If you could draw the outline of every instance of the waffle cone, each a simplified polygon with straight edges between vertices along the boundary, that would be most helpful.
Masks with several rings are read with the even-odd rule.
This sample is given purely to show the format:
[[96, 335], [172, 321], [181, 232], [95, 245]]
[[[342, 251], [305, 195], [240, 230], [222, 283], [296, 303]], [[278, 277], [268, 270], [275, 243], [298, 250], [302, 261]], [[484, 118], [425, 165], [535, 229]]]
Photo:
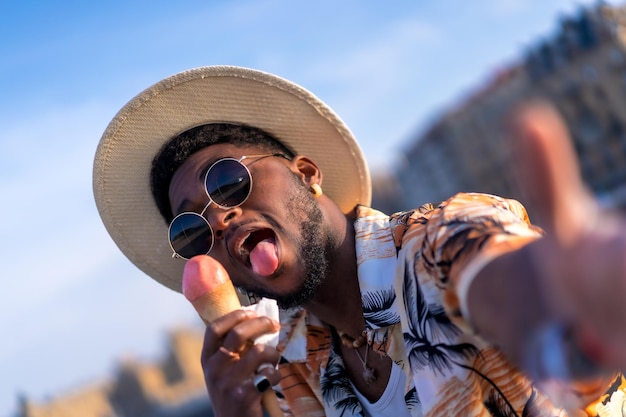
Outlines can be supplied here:
[[215, 288], [192, 301], [194, 307], [202, 319], [207, 323], [209, 323], [222, 316], [230, 312], [241, 308], [241, 304], [231, 280], [226, 280], [225, 282], [218, 284]]

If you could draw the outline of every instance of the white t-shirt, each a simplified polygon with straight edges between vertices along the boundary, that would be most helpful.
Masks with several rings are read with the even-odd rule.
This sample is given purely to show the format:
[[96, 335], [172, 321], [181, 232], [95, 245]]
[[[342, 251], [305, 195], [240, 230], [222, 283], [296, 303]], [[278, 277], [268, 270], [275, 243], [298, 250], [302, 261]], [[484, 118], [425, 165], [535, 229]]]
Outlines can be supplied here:
[[363, 410], [366, 417], [411, 417], [406, 405], [404, 397], [404, 389], [406, 381], [406, 376], [399, 366], [393, 362], [388, 384], [382, 396], [375, 403], [371, 403], [353, 386], [354, 391], [360, 402], [363, 407]]

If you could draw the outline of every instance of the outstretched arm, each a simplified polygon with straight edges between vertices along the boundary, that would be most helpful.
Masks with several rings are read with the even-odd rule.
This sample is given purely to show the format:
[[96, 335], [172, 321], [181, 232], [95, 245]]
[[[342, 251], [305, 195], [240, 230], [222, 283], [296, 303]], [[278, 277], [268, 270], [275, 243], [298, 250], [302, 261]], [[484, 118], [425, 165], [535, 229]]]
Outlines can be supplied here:
[[491, 261], [475, 277], [467, 292], [467, 307], [471, 321], [476, 330], [499, 346], [518, 365], [524, 366], [524, 356], [528, 341], [543, 327], [557, 322], [571, 325], [573, 339], [586, 354], [600, 366], [610, 369], [626, 369], [626, 279], [626, 219], [599, 206], [584, 186], [567, 129], [556, 111], [546, 103], [535, 102], [526, 104], [517, 110], [513, 118], [512, 128], [515, 135], [515, 169], [527, 197], [526, 201], [535, 211], [529, 213], [532, 220], [546, 231], [545, 237]]

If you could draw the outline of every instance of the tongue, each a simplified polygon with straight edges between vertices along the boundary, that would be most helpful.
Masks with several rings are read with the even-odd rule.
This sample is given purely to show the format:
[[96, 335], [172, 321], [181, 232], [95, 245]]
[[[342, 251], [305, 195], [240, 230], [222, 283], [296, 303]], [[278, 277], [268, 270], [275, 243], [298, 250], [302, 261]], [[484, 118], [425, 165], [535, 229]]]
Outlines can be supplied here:
[[250, 253], [250, 261], [254, 272], [263, 276], [269, 276], [273, 274], [278, 267], [278, 260], [277, 251], [274, 239], [266, 239], [261, 241], [254, 247]]

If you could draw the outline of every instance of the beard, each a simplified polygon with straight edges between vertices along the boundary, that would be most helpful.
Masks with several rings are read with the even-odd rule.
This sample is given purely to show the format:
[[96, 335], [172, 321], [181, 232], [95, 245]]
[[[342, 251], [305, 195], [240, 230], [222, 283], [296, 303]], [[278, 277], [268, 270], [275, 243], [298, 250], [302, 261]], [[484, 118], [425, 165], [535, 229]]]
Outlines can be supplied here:
[[[322, 228], [320, 224], [322, 216], [321, 210], [315, 205], [309, 213], [310, 219], [302, 223], [301, 229], [300, 258], [303, 262], [304, 278], [300, 286], [295, 290], [288, 294], [277, 296], [276, 301], [283, 310], [300, 306], [314, 297], [314, 296], [325, 281], [328, 274], [328, 261], [326, 255], [327, 251], [323, 242]], [[318, 216], [320, 220], [315, 220]]]
[[294, 187], [295, 193], [291, 195], [287, 203], [288, 220], [300, 223], [300, 231], [297, 243], [299, 258], [303, 264], [303, 279], [298, 288], [286, 294], [277, 294], [265, 289], [254, 289], [253, 291], [256, 295], [275, 299], [280, 308], [287, 309], [298, 307], [313, 298], [328, 276], [329, 263], [327, 257], [328, 250], [323, 228], [323, 215], [313, 195], [303, 186], [298, 177], [294, 174]]

